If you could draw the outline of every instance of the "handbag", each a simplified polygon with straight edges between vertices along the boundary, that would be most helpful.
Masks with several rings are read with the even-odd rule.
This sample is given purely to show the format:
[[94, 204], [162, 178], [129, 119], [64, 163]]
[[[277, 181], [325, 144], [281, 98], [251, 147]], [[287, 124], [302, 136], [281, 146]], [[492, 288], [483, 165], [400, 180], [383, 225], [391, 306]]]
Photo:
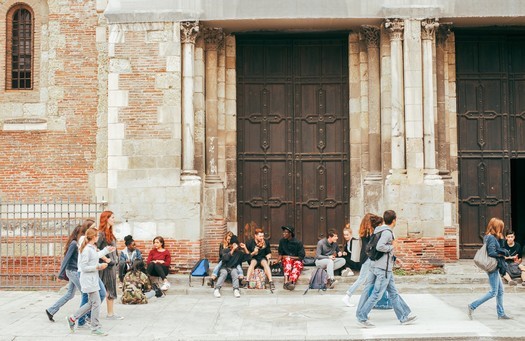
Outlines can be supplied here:
[[496, 259], [492, 257], [489, 256], [487, 252], [487, 245], [488, 244], [484, 243], [481, 248], [477, 251], [474, 257], [474, 262], [477, 267], [484, 271], [489, 273], [494, 271], [497, 267], [498, 263]]
[[362, 243], [361, 239], [353, 239], [352, 237], [351, 244], [351, 251], [352, 249], [350, 260], [356, 263], [360, 263], [361, 259], [360, 260], [361, 253]]
[[277, 262], [270, 265], [270, 267], [272, 276], [284, 276], [284, 274], [283, 267], [281, 262]]
[[303, 265], [306, 266], [315, 266], [315, 258], [313, 257], [304, 257], [303, 261]]

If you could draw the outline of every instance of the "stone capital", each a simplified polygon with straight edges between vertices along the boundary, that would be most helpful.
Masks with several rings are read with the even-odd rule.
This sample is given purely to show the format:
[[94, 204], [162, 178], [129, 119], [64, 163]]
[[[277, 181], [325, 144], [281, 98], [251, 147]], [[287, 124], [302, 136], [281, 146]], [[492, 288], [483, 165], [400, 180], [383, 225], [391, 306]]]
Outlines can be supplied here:
[[404, 24], [404, 20], [402, 19], [386, 19], [384, 23], [384, 27], [386, 28], [389, 33], [390, 39], [391, 41], [398, 40], [402, 40], [403, 38]]
[[439, 24], [437, 19], [425, 19], [421, 21], [422, 30], [421, 32], [421, 36], [422, 40], [433, 40], [435, 31], [439, 28]]
[[182, 43], [188, 43], [195, 44], [195, 41], [199, 32], [199, 26], [198, 22], [181, 22], [181, 39]]
[[362, 27], [361, 25], [361, 32], [365, 39], [367, 44], [367, 48], [379, 48], [380, 38], [380, 31], [379, 27], [367, 25], [363, 25]]
[[208, 49], [213, 50], [217, 50], [215, 49], [220, 48], [224, 41], [224, 33], [222, 28], [204, 28], [203, 32], [204, 36], [204, 39]]
[[450, 23], [441, 23], [438, 28], [436, 34], [436, 40], [438, 44], [443, 45], [445, 44], [448, 38], [451, 33], [451, 28], [452, 24]]

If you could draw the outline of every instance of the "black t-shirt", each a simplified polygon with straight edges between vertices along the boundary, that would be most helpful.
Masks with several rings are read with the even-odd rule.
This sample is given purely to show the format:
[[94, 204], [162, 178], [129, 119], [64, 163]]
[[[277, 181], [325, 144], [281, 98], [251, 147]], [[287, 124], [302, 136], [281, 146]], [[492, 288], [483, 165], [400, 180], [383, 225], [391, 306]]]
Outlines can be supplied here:
[[[252, 259], [256, 259], [259, 262], [263, 259], [267, 257], [265, 256], [271, 253], [270, 245], [268, 241], [264, 240], [265, 245], [264, 247], [259, 249], [258, 254], [252, 256]], [[251, 253], [255, 250], [256, 244], [256, 243], [254, 239], [250, 239], [246, 244], [246, 246], [250, 253]]]
[[509, 251], [509, 255], [511, 256], [518, 255], [518, 259], [522, 257], [521, 250], [522, 252], [521, 245], [518, 243], [516, 241], [512, 247], [508, 245], [507, 241], [505, 241], [503, 247], [504, 248]]
[[288, 256], [295, 256], [299, 257], [299, 259], [303, 260], [305, 256], [305, 252], [304, 247], [302, 242], [295, 238], [291, 238], [290, 240], [283, 238], [279, 241], [278, 251], [279, 255]]

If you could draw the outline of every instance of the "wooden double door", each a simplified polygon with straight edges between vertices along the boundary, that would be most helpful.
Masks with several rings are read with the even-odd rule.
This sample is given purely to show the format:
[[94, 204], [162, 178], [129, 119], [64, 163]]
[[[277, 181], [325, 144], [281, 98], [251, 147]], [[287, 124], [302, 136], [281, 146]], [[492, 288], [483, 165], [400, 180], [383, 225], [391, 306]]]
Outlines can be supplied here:
[[251, 223], [263, 228], [273, 243], [277, 243], [282, 234], [281, 225], [293, 225], [296, 229], [296, 235], [307, 245], [315, 245], [320, 238], [325, 237], [328, 229], [335, 228], [340, 232], [348, 220], [349, 210], [349, 178], [348, 40], [346, 35], [298, 36], [237, 35], [237, 201], [239, 230]]
[[493, 216], [504, 220], [507, 229], [514, 229], [521, 244], [524, 240], [525, 234], [525, 210], [523, 197], [525, 161], [525, 33], [499, 33], [478, 31], [472, 32], [456, 32], [456, 46], [458, 123], [459, 201], [460, 225], [460, 257], [465, 258], [472, 258], [476, 250], [481, 244], [487, 223]]

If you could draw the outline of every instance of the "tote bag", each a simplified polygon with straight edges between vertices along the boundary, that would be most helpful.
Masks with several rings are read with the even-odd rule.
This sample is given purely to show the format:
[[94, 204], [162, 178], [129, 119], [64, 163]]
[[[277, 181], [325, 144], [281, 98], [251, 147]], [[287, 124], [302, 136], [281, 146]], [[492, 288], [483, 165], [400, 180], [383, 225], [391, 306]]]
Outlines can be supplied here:
[[477, 267], [484, 271], [489, 273], [494, 271], [497, 267], [498, 264], [496, 259], [492, 257], [489, 256], [486, 249], [487, 245], [488, 244], [484, 243], [481, 248], [477, 251], [474, 257], [474, 262]]
[[352, 251], [350, 260], [354, 262], [359, 263], [361, 262], [361, 252], [362, 244], [361, 239], [352, 239], [351, 242], [351, 249]]

